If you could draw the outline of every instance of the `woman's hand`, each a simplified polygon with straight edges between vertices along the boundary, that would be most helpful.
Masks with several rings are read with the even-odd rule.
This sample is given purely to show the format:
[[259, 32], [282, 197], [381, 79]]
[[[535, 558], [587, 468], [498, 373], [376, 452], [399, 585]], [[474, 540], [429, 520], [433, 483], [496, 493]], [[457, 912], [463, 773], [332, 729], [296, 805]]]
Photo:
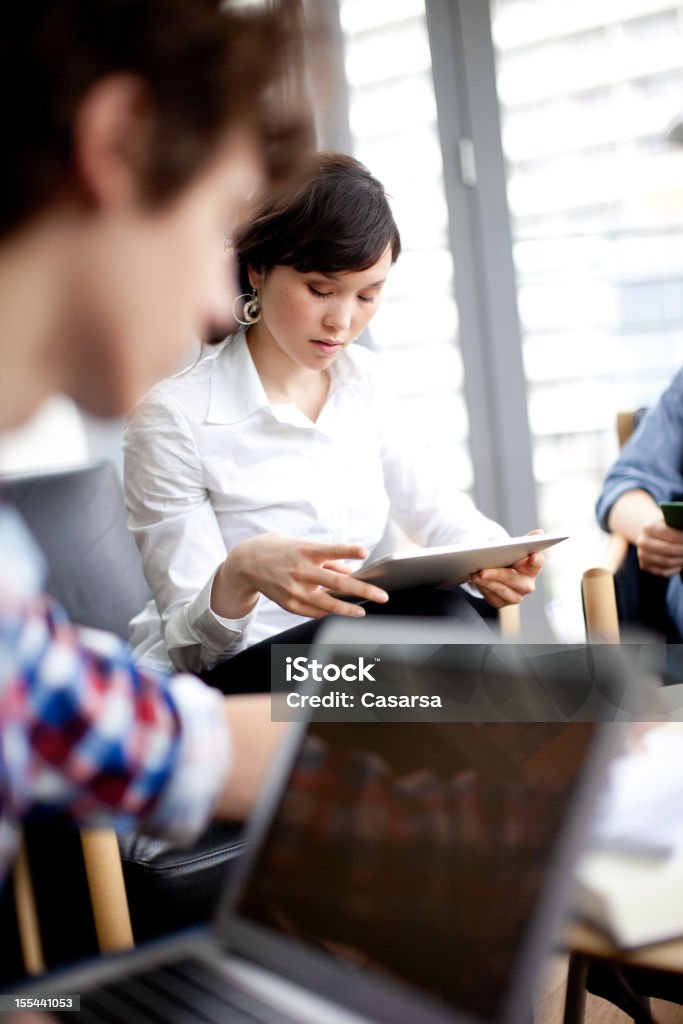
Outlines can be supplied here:
[[252, 538], [236, 545], [215, 575], [211, 598], [211, 607], [217, 614], [227, 618], [241, 618], [255, 606], [259, 594], [263, 594], [288, 611], [311, 618], [319, 618], [329, 614], [360, 617], [365, 614], [364, 609], [353, 603], [332, 596], [332, 591], [355, 598], [385, 603], [389, 596], [381, 589], [351, 577], [351, 568], [336, 561], [343, 559], [365, 559], [368, 553], [363, 546], [348, 544], [319, 544], [271, 533]]
[[[469, 579], [478, 587], [489, 604], [497, 609], [509, 605], [520, 604], [524, 598], [535, 590], [535, 578], [543, 568], [545, 557], [541, 552], [535, 552], [515, 562], [510, 568], [487, 569], [473, 574]], [[534, 530], [529, 532], [529, 536], [543, 534], [544, 530]]]
[[683, 568], [683, 531], [667, 526], [662, 515], [660, 514], [653, 519], [643, 525], [636, 539], [637, 556], [640, 567], [644, 570], [658, 576], [669, 578], [680, 572]]

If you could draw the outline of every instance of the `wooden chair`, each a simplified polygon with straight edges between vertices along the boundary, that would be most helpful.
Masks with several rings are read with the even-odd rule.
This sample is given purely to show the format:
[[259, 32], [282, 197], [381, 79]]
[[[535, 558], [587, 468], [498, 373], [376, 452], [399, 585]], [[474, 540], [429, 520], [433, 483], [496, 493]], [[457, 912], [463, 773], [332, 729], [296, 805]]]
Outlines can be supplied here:
[[509, 605], [498, 610], [498, 622], [501, 635], [507, 642], [514, 642], [520, 639], [521, 626], [520, 605]]
[[[134, 943], [117, 837], [112, 828], [93, 828], [81, 830], [80, 839], [99, 950], [103, 953], [115, 952], [132, 948]], [[22, 842], [13, 873], [15, 907], [23, 962], [27, 974], [36, 975], [43, 973], [46, 967], [33, 882], [31, 875], [26, 844]]]
[[26, 845], [22, 842], [15, 864], [13, 873], [14, 895], [22, 957], [26, 973], [30, 975], [40, 975], [45, 969], [45, 961], [39, 927], [35, 896], [28, 860]]
[[[584, 571], [582, 578], [582, 595], [587, 641], [592, 642], [619, 642], [620, 634], [620, 621], [615, 580], [618, 572], [623, 569], [629, 554], [630, 544], [626, 537], [617, 533], [611, 533], [599, 564]], [[625, 445], [647, 410], [641, 408], [636, 410], [619, 411], [616, 416], [616, 429], [620, 450]]]
[[582, 597], [587, 640], [592, 643], [618, 643], [620, 639], [620, 624], [616, 597], [615, 574], [625, 558], [628, 547], [626, 539], [619, 535], [613, 535], [604, 556], [602, 565], [585, 570], [582, 577]]

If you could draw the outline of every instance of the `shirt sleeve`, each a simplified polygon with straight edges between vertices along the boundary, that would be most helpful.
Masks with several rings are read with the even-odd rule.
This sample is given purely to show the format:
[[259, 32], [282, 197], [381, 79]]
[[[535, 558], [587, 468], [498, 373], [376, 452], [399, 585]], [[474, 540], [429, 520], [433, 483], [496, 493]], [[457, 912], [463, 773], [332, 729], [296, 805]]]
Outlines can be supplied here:
[[142, 556], [145, 574], [154, 595], [161, 619], [168, 654], [177, 669], [197, 672], [212, 668], [220, 661], [249, 645], [249, 633], [255, 619], [258, 605], [245, 617], [233, 620], [218, 616], [210, 606], [211, 588], [216, 571], [226, 557], [227, 551], [205, 483], [203, 465], [188, 421], [171, 399], [149, 399], [135, 411], [124, 432], [125, 492], [129, 526], [135, 537]]
[[2, 607], [2, 661], [13, 669], [0, 677], [1, 730], [0, 755], [3, 817], [19, 820], [35, 805], [61, 808], [81, 822], [140, 826], [178, 841], [190, 841], [207, 823], [227, 775], [230, 753], [229, 736], [220, 694], [192, 677], [171, 678], [135, 666], [128, 647], [113, 635], [74, 628], [60, 606], [40, 596], [14, 608]]
[[628, 491], [638, 489], [648, 492], [656, 502], [683, 499], [683, 370], [681, 370], [653, 408], [645, 416], [608, 473], [596, 507], [596, 513], [601, 526], [606, 530], [610, 511], [618, 497]]

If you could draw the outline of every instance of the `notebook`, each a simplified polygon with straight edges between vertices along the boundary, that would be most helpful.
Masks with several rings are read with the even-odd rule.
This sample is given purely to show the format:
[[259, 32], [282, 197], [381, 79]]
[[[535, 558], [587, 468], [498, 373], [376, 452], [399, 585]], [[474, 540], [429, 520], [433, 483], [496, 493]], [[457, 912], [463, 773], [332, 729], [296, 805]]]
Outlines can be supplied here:
[[[595, 926], [607, 933], [614, 943], [622, 949], [633, 949], [654, 943], [679, 938], [683, 933], [683, 909], [676, 895], [683, 891], [683, 728], [679, 722], [655, 725], [642, 735], [637, 746], [611, 764], [607, 784], [600, 803], [589, 850], [582, 856], [577, 871], [577, 910]], [[682, 688], [674, 686], [663, 691], [670, 700], [671, 692]]]
[[[587, 722], [565, 722], [562, 712], [534, 722], [332, 722], [311, 718], [291, 726], [251, 824], [250, 852], [241, 863], [210, 930], [190, 932], [90, 966], [45, 978], [30, 994], [80, 996], [79, 1024], [157, 1021], [275, 1022], [437, 1024], [476, 1020], [504, 1024], [528, 1024], [533, 986], [560, 922], [573, 865], [584, 836], [597, 787], [614, 739], [613, 729]], [[322, 629], [314, 653], [323, 658], [347, 658], [371, 645], [424, 682], [430, 673], [475, 688], [490, 681], [496, 691], [528, 684], [544, 688], [547, 675], [555, 707], [563, 677], [584, 696], [595, 684], [596, 661], [586, 649], [572, 649], [563, 668], [551, 654], [499, 656], [499, 648], [467, 647], [468, 636], [444, 621], [419, 625], [421, 643], [406, 643], [404, 621], [353, 622], [339, 619]], [[613, 646], [598, 687], [617, 718], [627, 667]], [[75, 1020], [72, 1014], [53, 1009], [58, 1019]]]

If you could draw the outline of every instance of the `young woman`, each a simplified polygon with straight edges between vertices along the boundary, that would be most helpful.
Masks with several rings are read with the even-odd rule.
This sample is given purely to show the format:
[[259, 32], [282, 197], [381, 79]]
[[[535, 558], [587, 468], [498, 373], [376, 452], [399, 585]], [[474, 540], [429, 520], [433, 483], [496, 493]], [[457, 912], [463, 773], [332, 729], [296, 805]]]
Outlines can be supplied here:
[[[243, 650], [277, 635], [278, 642], [306, 642], [312, 637], [312, 621], [330, 613], [355, 616], [385, 608], [387, 613], [448, 614], [481, 622], [458, 590], [389, 596], [374, 586], [350, 578], [346, 560], [363, 560], [382, 538], [390, 515], [421, 545], [479, 542], [506, 535], [503, 529], [477, 511], [469, 499], [421, 470], [419, 453], [383, 385], [380, 362], [366, 349], [353, 344], [379, 308], [384, 283], [400, 251], [399, 235], [381, 184], [357, 161], [339, 154], [317, 154], [296, 186], [265, 206], [234, 238], [245, 291], [239, 317], [247, 326], [188, 371], [155, 387], [131, 419], [125, 437], [127, 500], [130, 524], [136, 536], [155, 599], [133, 623], [131, 636], [139, 658], [205, 673], [220, 684], [238, 667], [245, 669]], [[543, 556], [533, 555], [511, 569], [490, 570], [473, 580], [493, 606], [519, 602], [533, 587]], [[367, 601], [361, 606], [343, 597]]]

